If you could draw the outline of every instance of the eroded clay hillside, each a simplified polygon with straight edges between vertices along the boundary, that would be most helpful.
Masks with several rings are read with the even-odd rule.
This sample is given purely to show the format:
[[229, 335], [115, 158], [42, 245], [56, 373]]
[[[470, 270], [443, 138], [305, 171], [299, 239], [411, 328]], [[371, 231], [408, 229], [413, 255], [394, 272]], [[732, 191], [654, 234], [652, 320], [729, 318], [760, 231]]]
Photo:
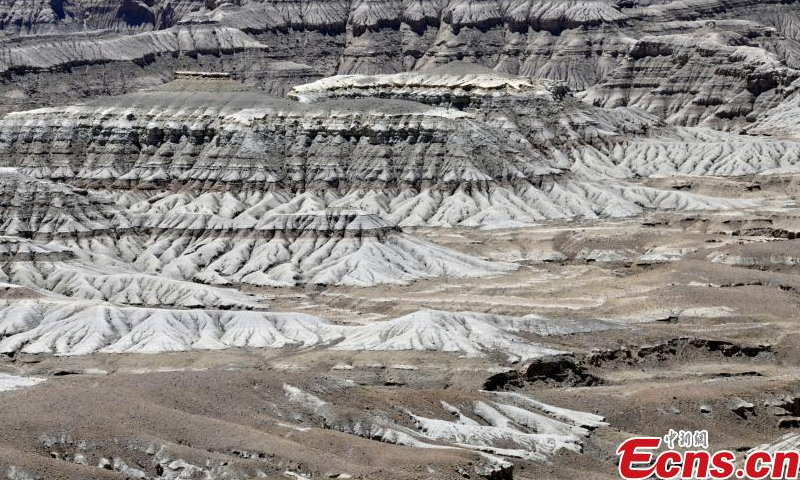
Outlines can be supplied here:
[[290, 86], [332, 74], [380, 74], [417, 71], [457, 61], [476, 63], [502, 72], [562, 82], [591, 104], [608, 107], [635, 106], [677, 125], [706, 125], [728, 130], [741, 128], [783, 100], [798, 74], [800, 25], [795, 1], [702, 0], [665, 2], [589, 0], [504, 1], [407, 1], [197, 2], [129, 1], [121, 2], [13, 0], [3, 6], [0, 27], [5, 36], [0, 57], [6, 111], [125, 92], [168, 81], [176, 68], [232, 71], [240, 80], [254, 80], [259, 88], [282, 95]]
[[0, 10], [0, 479], [85, 479], [483, 479], [616, 478], [615, 447], [633, 435], [663, 436], [668, 430], [709, 430], [712, 449], [796, 448], [800, 423], [800, 239], [800, 3], [789, 1], [708, 0], [352, 1], [215, 1], [6, 0]]

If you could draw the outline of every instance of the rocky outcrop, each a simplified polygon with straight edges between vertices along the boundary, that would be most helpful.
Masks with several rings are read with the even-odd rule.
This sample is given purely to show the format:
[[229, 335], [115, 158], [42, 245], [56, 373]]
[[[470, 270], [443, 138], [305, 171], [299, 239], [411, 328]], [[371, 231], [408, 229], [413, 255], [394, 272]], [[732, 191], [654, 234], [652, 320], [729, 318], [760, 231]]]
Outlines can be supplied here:
[[120, 2], [101, 0], [80, 0], [76, 1], [56, 0], [8, 0], [0, 11], [0, 31], [23, 35], [76, 32], [90, 29], [112, 29], [124, 32], [136, 32], [157, 29], [168, 28], [189, 12], [215, 3], [196, 0], [184, 0], [165, 2], [150, 0], [125, 0]]
[[[770, 314], [748, 320], [757, 286], [780, 287], [778, 313], [789, 311], [794, 284], [788, 273], [771, 282], [736, 278], [770, 273], [734, 268], [690, 276], [703, 261], [795, 271], [798, 263], [791, 253], [747, 244], [749, 235], [796, 236], [790, 225], [761, 218], [786, 216], [800, 157], [797, 117], [800, 70], [800, 17], [794, 0], [453, 0], [255, 1], [177, 0], [6, 0], [0, 7], [0, 358], [23, 375], [10, 384], [31, 389], [8, 393], [7, 429], [43, 433], [72, 414], [87, 418], [104, 443], [96, 449], [29, 435], [10, 435], [11, 476], [37, 476], [43, 467], [84, 476], [175, 477], [417, 478], [424, 471], [437, 478], [512, 479], [511, 459], [531, 477], [609, 466], [606, 436], [587, 444], [591, 430], [607, 425], [599, 415], [544, 404], [513, 390], [533, 390], [599, 411], [614, 411], [614, 395], [658, 368], [662, 384], [698, 377], [685, 363], [757, 365], [792, 348], [738, 343], [740, 337], [773, 338]], [[729, 382], [728, 403], [695, 398], [689, 412], [723, 422], [757, 422], [755, 401]], [[798, 400], [793, 396], [767, 405], [781, 428], [798, 427]], [[705, 370], [703, 376], [748, 377], [770, 391], [771, 372]], [[613, 413], [616, 430], [641, 431], [641, 414]], [[41, 388], [71, 408], [50, 412], [50, 397], [31, 410]], [[482, 312], [417, 310], [429, 305], [473, 305]], [[578, 461], [577, 468], [542, 466], [559, 454]], [[655, 311], [647, 298], [658, 295], [682, 305]], [[44, 374], [63, 377], [36, 388], [25, 378]], [[530, 311], [552, 311], [555, 318], [496, 315]], [[134, 361], [123, 354], [189, 352]], [[163, 362], [185, 371], [130, 367]], [[647, 216], [599, 226], [592, 219]], [[98, 358], [58, 360], [43, 355], [92, 355]], [[662, 178], [747, 175], [753, 179]], [[733, 335], [726, 340], [692, 336], [701, 333]], [[116, 408], [121, 394], [135, 411]], [[216, 355], [197, 351], [243, 349]], [[555, 225], [512, 231], [547, 221]], [[167, 417], [186, 420], [177, 429]], [[591, 457], [576, 457], [586, 445]]]
[[[140, 64], [156, 66], [164, 50], [188, 54], [182, 66], [232, 70], [237, 78], [255, 81], [265, 90], [283, 95], [291, 86], [332, 74], [384, 74], [423, 70], [457, 61], [473, 62], [502, 72], [563, 82], [594, 104], [610, 106], [625, 105], [642, 107], [677, 125], [703, 125], [731, 130], [747, 125], [766, 110], [779, 104], [800, 66], [800, 24], [795, 1], [712, 0], [701, 2], [614, 2], [606, 0], [553, 0], [538, 2], [459, 1], [445, 5], [427, 1], [291, 2], [276, 1], [231, 3], [188, 1], [126, 1], [118, 5], [81, 1], [66, 3], [16, 0], [0, 10], [0, 27], [9, 34], [79, 32], [78, 41], [31, 36], [23, 47], [14, 38], [1, 43], [9, 58], [31, 57], [41, 64], [43, 51], [63, 60], [46, 72], [25, 72], [15, 85], [27, 85], [23, 91], [7, 90], [8, 99], [25, 94], [30, 105], [52, 104], [56, 81], [72, 65], [94, 65], [100, 55], [104, 61], [122, 65], [134, 56]], [[127, 67], [127, 87], [110, 93], [123, 93], [139, 86], [169, 80], [169, 76], [152, 76], [164, 68]], [[106, 94], [95, 79], [116, 73], [115, 67], [87, 71], [90, 82], [84, 98]], [[187, 29], [217, 32], [219, 45], [211, 45], [193, 32], [186, 47]], [[174, 35], [180, 35], [180, 47], [170, 46]], [[254, 42], [269, 46], [268, 52], [250, 43]], [[116, 46], [122, 37], [127, 48]], [[113, 29], [114, 35], [96, 29]]]
[[[173, 70], [190, 70], [199, 63], [209, 70], [236, 70], [241, 77], [257, 81], [262, 89], [281, 93], [296, 82], [319, 77], [312, 69], [281, 70], [281, 63], [268, 61], [265, 57], [268, 47], [237, 29], [208, 25], [187, 25], [161, 30], [125, 35], [109, 31], [96, 31], [11, 38], [0, 41], [0, 115], [13, 111], [45, 105], [66, 104], [85, 99], [125, 93], [171, 80]], [[284, 71], [282, 76], [272, 75], [271, 71]]]
[[363, 75], [342, 75], [325, 78], [312, 83], [295, 86], [288, 94], [288, 98], [306, 103], [341, 98], [388, 98], [413, 101], [432, 105], [450, 107], [458, 109], [479, 109], [483, 106], [492, 107], [484, 102], [501, 98], [508, 102], [536, 99], [552, 102], [562, 99], [568, 91], [560, 82], [538, 80], [495, 72], [489, 69], [472, 64], [457, 62], [449, 65], [418, 72], [367, 76]]
[[784, 90], [800, 75], [800, 70], [789, 68], [774, 54], [750, 44], [752, 40], [745, 35], [694, 34], [647, 36], [637, 41], [625, 60], [597, 85], [590, 88], [580, 96], [587, 102], [603, 107], [633, 106], [657, 115], [675, 125], [703, 125], [719, 128], [731, 128], [751, 122], [770, 108], [778, 104], [785, 96]]
[[0, 213], [2, 234], [26, 238], [52, 238], [56, 236], [80, 236], [102, 234], [114, 229], [127, 229], [130, 225], [126, 216], [109, 203], [90, 195], [86, 191], [37, 179], [19, 174], [14, 168], [0, 170]]
[[[3, 152], [16, 160], [22, 171], [36, 176], [89, 182], [119, 179], [119, 183], [146, 181], [156, 185], [173, 181], [211, 183], [283, 184], [305, 186], [360, 182], [380, 183], [532, 179], [559, 171], [538, 155], [528, 158], [523, 149], [507, 144], [505, 132], [477, 122], [470, 115], [401, 102], [334, 102], [318, 107], [308, 107], [250, 92], [216, 92], [212, 95], [176, 91], [140, 93], [106, 102], [62, 109], [47, 109], [8, 117], [4, 126]], [[64, 146], [59, 161], [33, 145], [43, 145], [49, 138]], [[389, 160], [383, 163], [358, 163], [374, 156]], [[34, 116], [42, 121], [32, 130], [25, 126]], [[501, 165], [489, 160], [505, 158]], [[102, 122], [99, 131], [92, 123]], [[31, 134], [30, 142], [22, 140]]]
[[729, 402], [727, 406], [729, 410], [735, 414], [743, 419], [748, 418], [748, 415], [753, 416], [755, 415], [755, 405], [751, 403], [746, 401], [739, 397], [733, 397]]
[[522, 388], [530, 384], [534, 384], [538, 386], [566, 386], [570, 387], [599, 385], [603, 383], [602, 379], [588, 372], [585, 366], [580, 363], [573, 355], [548, 355], [535, 359], [522, 369], [512, 370], [493, 375], [484, 382], [484, 389], [491, 391], [511, 390]]
[[[49, 292], [76, 298], [143, 306], [168, 305], [185, 308], [254, 308], [261, 300], [219, 287], [287, 287], [307, 285], [367, 286], [386, 283], [403, 284], [428, 277], [498, 275], [515, 269], [516, 265], [487, 261], [421, 241], [401, 231], [406, 226], [454, 226], [513, 227], [547, 219], [635, 215], [647, 209], [724, 209], [751, 204], [628, 183], [627, 178], [638, 175], [693, 173], [737, 174], [794, 166], [796, 144], [664, 125], [652, 117], [624, 109], [608, 110], [581, 104], [556, 83], [485, 72], [465, 75], [463, 63], [425, 73], [372, 77], [340, 77], [296, 89], [306, 102], [279, 99], [222, 75], [181, 73], [173, 83], [135, 93], [71, 106], [12, 113], [0, 121], [0, 155], [8, 165], [0, 176], [3, 234], [10, 237], [7, 263], [0, 268], [4, 280], [42, 294]], [[735, 141], [739, 157], [710, 145], [711, 138], [723, 144]], [[30, 247], [19, 249], [19, 239], [29, 239]]]
[[528, 365], [526, 372], [526, 377], [529, 382], [541, 382], [547, 384], [574, 386], [591, 386], [601, 384], [602, 380], [587, 372], [583, 366], [579, 365], [575, 358], [568, 356], [554, 356], [537, 359]]
[[620, 349], [596, 351], [586, 356], [586, 362], [592, 366], [600, 366], [610, 363], [619, 363], [632, 365], [658, 362], [673, 361], [679, 358], [690, 358], [694, 356], [708, 356], [718, 358], [732, 358], [745, 360], [763, 358], [772, 354], [772, 345], [743, 345], [722, 340], [714, 340], [699, 338], [687, 338], [683, 337], [670, 340], [659, 344], [636, 347], [625, 347]]
[[512, 464], [494, 455], [544, 462], [555, 453], [562, 451], [580, 452], [585, 439], [590, 435], [590, 429], [607, 425], [602, 417], [593, 414], [551, 406], [517, 393], [494, 394], [482, 391], [480, 399], [455, 405], [441, 400], [435, 411], [429, 408], [425, 414], [415, 414], [411, 409], [402, 408], [404, 418], [392, 419], [385, 415], [376, 415], [367, 410], [340, 408], [311, 393], [291, 385], [284, 385], [284, 391], [289, 402], [303, 410], [312, 422], [320, 422], [326, 428], [387, 443], [430, 448], [443, 443], [447, 446], [491, 453], [473, 468], [481, 478], [495, 479], [509, 478], [512, 472]]
[[[597, 81], [607, 67], [599, 52], [624, 52], [627, 42], [619, 34], [617, 42], [608, 39], [608, 32], [595, 31], [608, 25], [616, 27], [624, 18], [618, 7], [609, 1], [569, 1], [530, 2], [508, 5], [497, 2], [459, 2], [443, 5], [427, 1], [407, 3], [379, 1], [364, 1], [351, 4], [331, 2], [322, 5], [310, 2], [302, 5], [279, 2], [252, 3], [241, 6], [225, 6], [214, 11], [186, 16], [184, 22], [218, 22], [222, 25], [235, 26], [262, 38], [273, 39], [276, 32], [297, 32], [318, 31], [338, 38], [334, 45], [341, 60], [326, 73], [355, 74], [392, 73], [407, 70], [416, 70], [460, 60], [479, 63], [492, 67], [499, 66], [503, 71], [566, 81], [574, 87], [582, 88]], [[575, 47], [577, 38], [587, 38], [587, 48]], [[282, 40], [275, 38], [279, 50]], [[306, 55], [316, 55], [312, 49]]]
[[800, 265], [800, 241], [793, 239], [779, 242], [756, 243], [732, 246], [721, 251], [712, 253], [707, 257], [711, 262], [752, 268], [762, 270], [769, 268], [791, 268]]
[[267, 49], [268, 47], [236, 29], [208, 25], [179, 27], [127, 36], [108, 32], [91, 32], [78, 34], [26, 37], [6, 41], [2, 44], [4, 53], [0, 59], [0, 75], [14, 73], [18, 75], [27, 72], [63, 68], [70, 68], [101, 63], [118, 62], [142, 62], [157, 56], [168, 55], [194, 55], [232, 53], [238, 51]]
[[[708, 173], [745, 174], [723, 151], [708, 146], [709, 132], [664, 130], [658, 138], [667, 145], [659, 150], [648, 125], [654, 118], [623, 110], [605, 110], [583, 105], [551, 85], [547, 89], [520, 78], [504, 76], [502, 82], [516, 82], [511, 96], [507, 87], [476, 98], [474, 105], [463, 110], [403, 100], [367, 98], [341, 99], [306, 104], [276, 99], [235, 82], [223, 80], [180, 80], [160, 88], [70, 107], [43, 109], [9, 115], [0, 122], [0, 153], [21, 173], [95, 189], [97, 195], [111, 187], [117, 192], [128, 190], [120, 205], [136, 215], [139, 228], [230, 228], [234, 224], [251, 225], [256, 216], [343, 207], [358, 208], [401, 225], [513, 225], [549, 218], [627, 216], [649, 208], [709, 209], [734, 206], [731, 202], [672, 190], [661, 191], [616, 180], [649, 173], [655, 165], [666, 173], [701, 167]], [[741, 142], [741, 161], [757, 169], [772, 164], [777, 168], [794, 165], [793, 142], [775, 143], [775, 148], [761, 148], [764, 140], [720, 135], [719, 143]], [[453, 86], [443, 86], [426, 99], [441, 105]], [[402, 95], [418, 100], [425, 90], [411, 84]], [[420, 81], [440, 78], [458, 84], [451, 76], [434, 73]], [[685, 152], [704, 151], [700, 164]], [[341, 82], [360, 83], [359, 78], [346, 78]], [[640, 152], [661, 156], [651, 161]], [[168, 199], [156, 193], [169, 189]], [[338, 87], [324, 95], [338, 95]]]

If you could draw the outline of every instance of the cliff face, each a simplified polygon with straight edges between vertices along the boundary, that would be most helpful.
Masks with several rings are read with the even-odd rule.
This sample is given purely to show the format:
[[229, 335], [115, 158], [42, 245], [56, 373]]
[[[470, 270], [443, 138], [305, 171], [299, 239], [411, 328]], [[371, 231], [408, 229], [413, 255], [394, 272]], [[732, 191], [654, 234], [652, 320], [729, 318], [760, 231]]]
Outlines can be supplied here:
[[625, 64], [620, 66], [603, 82], [585, 91], [584, 99], [596, 105], [611, 107], [622, 105], [638, 107], [660, 116], [670, 123], [681, 125], [704, 125], [721, 128], [745, 125], [782, 101], [784, 89], [800, 75], [800, 71], [785, 67], [776, 56], [754, 47], [723, 45], [709, 38], [698, 41], [697, 36], [669, 36], [647, 37], [639, 41]]
[[87, 30], [110, 29], [130, 33], [167, 28], [174, 25], [181, 17], [206, 5], [213, 6], [213, 2], [208, 2], [195, 0], [162, 2], [151, 0], [125, 0], [119, 1], [97, 0], [8, 0], [0, 11], [0, 29], [10, 34], [31, 35], [77, 32]]
[[78, 298], [147, 305], [248, 307], [259, 300], [223, 291], [211, 285], [290, 286], [312, 284], [366, 286], [383, 283], [404, 283], [422, 278], [500, 274], [515, 269], [515, 265], [485, 261], [415, 239], [401, 230], [409, 226], [515, 227], [547, 219], [625, 217], [650, 209], [721, 210], [751, 205], [747, 202], [647, 187], [631, 181], [631, 177], [685, 175], [740, 175], [795, 168], [800, 146], [794, 141], [735, 135], [703, 128], [670, 126], [654, 116], [626, 108], [606, 109], [584, 104], [557, 82], [503, 74], [458, 63], [421, 72], [370, 76], [337, 76], [292, 88], [288, 100], [267, 96], [255, 87], [217, 76], [184, 75], [171, 83], [130, 94], [73, 105], [12, 113], [0, 121], [0, 157], [5, 162], [1, 198], [11, 261], [0, 269], [10, 283]]
[[[775, 403], [763, 395], [794, 389], [799, 281], [797, 244], [800, 228], [800, 0], [0, 0], [0, 474], [15, 479], [145, 478], [150, 479], [338, 478], [409, 479], [613, 478], [613, 454], [620, 431], [638, 435], [711, 420], [723, 448], [740, 450], [797, 423], [797, 400]], [[637, 394], [657, 384], [665, 394]]]
[[[139, 213], [208, 213], [223, 219], [260, 218], [267, 214], [294, 213], [310, 208], [355, 207], [382, 215], [401, 225], [480, 225], [582, 216], [623, 216], [650, 208], [686, 202], [687, 208], [720, 208], [725, 202], [680, 192], [659, 192], [619, 181], [651, 171], [652, 162], [642, 161], [642, 151], [656, 152], [661, 173], [696, 168], [719, 174], [750, 174], [755, 166], [791, 167], [796, 144], [660, 126], [656, 118], [626, 110], [604, 110], [582, 104], [551, 83], [486, 73], [460, 77], [459, 66], [408, 78], [392, 100], [378, 90], [399, 82], [399, 77], [341, 77], [296, 88], [291, 95], [305, 97], [306, 103], [272, 98], [229, 80], [180, 80], [157, 89], [74, 106], [50, 108], [12, 114], [0, 122], [0, 155], [22, 173], [90, 189], [130, 192], [129, 206]], [[735, 162], [721, 150], [707, 147], [712, 143], [739, 142], [742, 156]], [[676, 147], [704, 156], [700, 164], [670, 150]], [[160, 228], [162, 217], [149, 218], [143, 226]], [[599, 179], [608, 179], [599, 198], [593, 192]], [[206, 197], [216, 198], [209, 209], [203, 203]], [[158, 191], [180, 201], [169, 203]]]
[[[785, 0], [0, 0], [0, 370], [13, 369], [13, 388], [51, 376], [41, 388], [2, 397], [0, 440], [0, 471], [13, 478], [230, 478], [511, 479], [515, 463], [527, 478], [614, 476], [612, 440], [620, 433], [670, 427], [682, 408], [686, 420], [703, 420], [695, 405], [703, 397], [731, 451], [788, 425], [725, 414], [727, 395], [785, 390], [796, 335], [797, 259], [781, 240], [799, 237], [800, 89], [800, 1]], [[528, 391], [571, 407], [609, 413], [615, 428], [591, 440], [589, 431], [606, 425], [596, 414], [552, 406], [505, 389]], [[648, 381], [666, 388], [667, 396], [635, 395]], [[160, 354], [232, 348], [236, 352]], [[64, 361], [49, 355], [99, 355]], [[134, 353], [159, 354], [151, 360], [132, 359]], [[754, 396], [736, 404], [768, 405]], [[0, 371], [0, 392], [10, 380]]]
[[[27, 0], [10, 2], [0, 10], [0, 28], [6, 33], [0, 69], [15, 81], [0, 88], [7, 101], [6, 111], [53, 103], [110, 94], [118, 94], [170, 80], [167, 66], [232, 71], [237, 79], [252, 81], [265, 91], [283, 96], [292, 86], [332, 74], [383, 74], [423, 70], [457, 61], [473, 62], [502, 72], [562, 82], [591, 104], [611, 107], [624, 105], [642, 108], [673, 124], [738, 130], [781, 101], [800, 67], [800, 18], [796, 1], [713, 0], [689, 2], [615, 2], [604, 0], [496, 1], [483, 0], [454, 2], [361, 0], [354, 2], [243, 1], [238, 4], [193, 1], [181, 2], [43, 2]], [[80, 66], [87, 81], [77, 91], [58, 89], [68, 71]], [[50, 38], [37, 36], [19, 40], [23, 34], [55, 34]]]
[[276, 183], [286, 188], [347, 187], [363, 182], [386, 184], [459, 181], [528, 180], [556, 171], [529, 146], [518, 147], [505, 140], [507, 133], [476, 121], [471, 115], [404, 102], [334, 102], [310, 108], [287, 101], [243, 94], [214, 94], [214, 100], [206, 104], [195, 92], [171, 92], [168, 96], [145, 94], [127, 96], [122, 102], [131, 102], [134, 107], [103, 104], [49, 109], [9, 116], [4, 126], [4, 156], [17, 159], [24, 172], [57, 179], [72, 179], [86, 185], [112, 181], [116, 187], [143, 181], [162, 186], [178, 180], [185, 185], [241, 184], [262, 186]]
[[[37, 2], [13, 3], [4, 12], [20, 17], [24, 4], [30, 20], [3, 23], [0, 90], [6, 111], [44, 104], [44, 108], [13, 112], [0, 119], [2, 242], [11, 259], [1, 270], [9, 282], [70, 297], [144, 305], [250, 307], [262, 300], [221, 290], [216, 286], [368, 285], [405, 282], [437, 276], [501, 274], [516, 266], [482, 260], [417, 240], [402, 231], [407, 227], [515, 227], [545, 220], [633, 216], [649, 210], [722, 210], [753, 206], [752, 202], [644, 186], [640, 178], [697, 175], [731, 176], [794, 172], [800, 153], [796, 132], [798, 47], [792, 3], [762, 3], [764, 18], [754, 18], [747, 1], [689, 2], [554, 1], [511, 4], [499, 2], [243, 2], [239, 4], [122, 4], [123, 14], [102, 4], [69, 3], [58, 18], [36, 13]], [[179, 75], [173, 71], [199, 68], [231, 75]]]

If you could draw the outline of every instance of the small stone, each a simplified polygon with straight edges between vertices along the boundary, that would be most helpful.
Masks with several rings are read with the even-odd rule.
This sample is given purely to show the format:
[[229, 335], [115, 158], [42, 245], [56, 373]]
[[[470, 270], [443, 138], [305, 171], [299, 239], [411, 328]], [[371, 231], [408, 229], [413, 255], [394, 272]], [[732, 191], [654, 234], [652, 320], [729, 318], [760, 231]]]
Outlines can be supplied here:
[[774, 416], [789, 416], [790, 412], [784, 408], [783, 407], [775, 406], [771, 406], [766, 408], [766, 410], [768, 414], [770, 414]]
[[474, 467], [475, 472], [481, 477], [487, 480], [513, 480], [513, 464], [506, 461], [489, 460], [478, 463]]
[[728, 405], [729, 410], [738, 416], [742, 418], [747, 418], [748, 413], [752, 415], [755, 415], [754, 404], [746, 401], [738, 397], [734, 397]]
[[800, 418], [796, 417], [787, 417], [781, 419], [778, 423], [778, 427], [783, 429], [786, 428], [796, 428], [800, 427]]

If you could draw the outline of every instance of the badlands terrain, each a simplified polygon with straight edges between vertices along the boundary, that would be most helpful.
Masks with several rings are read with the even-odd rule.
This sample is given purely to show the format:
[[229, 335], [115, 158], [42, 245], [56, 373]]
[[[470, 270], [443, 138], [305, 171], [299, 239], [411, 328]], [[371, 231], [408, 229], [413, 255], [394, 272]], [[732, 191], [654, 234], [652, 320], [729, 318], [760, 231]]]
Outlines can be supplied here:
[[13, 480], [98, 479], [203, 480], [286, 479], [615, 479], [617, 445], [633, 435], [663, 436], [670, 430], [708, 430], [711, 449], [800, 448], [800, 2], [790, 0], [239, 0], [2, 0], [0, 4], [0, 477]]

